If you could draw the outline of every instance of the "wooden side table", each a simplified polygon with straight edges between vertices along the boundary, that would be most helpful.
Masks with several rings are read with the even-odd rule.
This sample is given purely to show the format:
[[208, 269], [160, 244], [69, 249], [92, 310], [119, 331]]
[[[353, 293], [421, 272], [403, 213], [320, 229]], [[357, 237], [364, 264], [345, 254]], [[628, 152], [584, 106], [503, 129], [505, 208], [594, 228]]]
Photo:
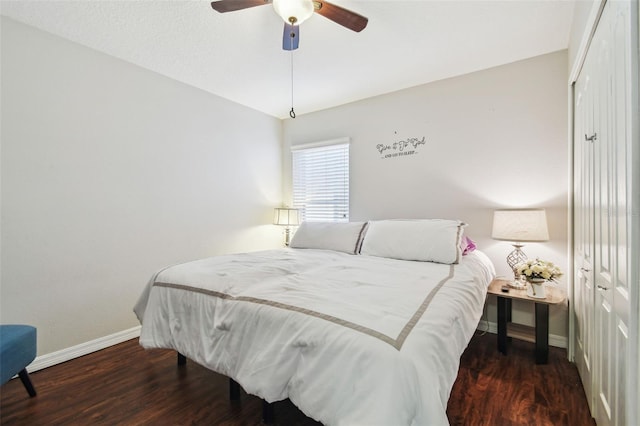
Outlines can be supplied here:
[[[495, 279], [489, 285], [488, 293], [497, 296], [498, 307], [498, 351], [507, 355], [507, 337], [512, 337], [535, 343], [535, 356], [536, 364], [544, 364], [548, 363], [549, 339], [549, 305], [561, 303], [565, 298], [564, 294], [558, 289], [550, 286], [545, 288], [546, 299], [533, 298], [528, 296], [525, 289], [519, 289], [509, 288], [509, 292], [502, 292], [502, 286], [507, 285], [509, 281], [505, 280]], [[535, 303], [535, 328], [511, 322], [512, 302], [514, 300], [524, 300]]]

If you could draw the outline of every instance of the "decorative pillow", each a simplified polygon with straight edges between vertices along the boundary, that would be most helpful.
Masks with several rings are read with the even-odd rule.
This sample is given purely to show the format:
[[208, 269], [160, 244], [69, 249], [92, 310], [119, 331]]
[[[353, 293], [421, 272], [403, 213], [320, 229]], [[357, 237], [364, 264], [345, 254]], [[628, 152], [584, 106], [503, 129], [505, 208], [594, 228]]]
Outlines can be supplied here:
[[295, 233], [290, 243], [290, 247], [295, 248], [322, 249], [338, 251], [353, 254], [357, 254], [365, 228], [366, 222], [303, 222]]
[[447, 264], [458, 263], [462, 252], [460, 245], [466, 224], [458, 220], [426, 219], [424, 220], [386, 220], [369, 222], [366, 235], [362, 244], [361, 254], [405, 260], [422, 261], [428, 261]]
[[462, 253], [463, 256], [468, 254], [475, 250], [476, 250], [477, 247], [474, 241], [466, 236], [462, 236], [461, 242], [460, 246]]

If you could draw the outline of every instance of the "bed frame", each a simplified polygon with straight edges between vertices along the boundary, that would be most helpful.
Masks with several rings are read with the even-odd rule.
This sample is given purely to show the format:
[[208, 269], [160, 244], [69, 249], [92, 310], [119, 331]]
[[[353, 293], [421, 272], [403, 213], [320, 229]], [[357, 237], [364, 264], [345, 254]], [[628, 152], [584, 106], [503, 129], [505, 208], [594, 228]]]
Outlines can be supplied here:
[[[274, 403], [269, 403], [262, 399], [262, 418], [264, 424], [273, 424], [274, 420]], [[229, 397], [230, 401], [240, 401], [240, 385], [236, 381], [229, 377]], [[179, 352], [175, 352], [177, 353], [177, 366], [185, 366], [187, 361], [187, 357]]]

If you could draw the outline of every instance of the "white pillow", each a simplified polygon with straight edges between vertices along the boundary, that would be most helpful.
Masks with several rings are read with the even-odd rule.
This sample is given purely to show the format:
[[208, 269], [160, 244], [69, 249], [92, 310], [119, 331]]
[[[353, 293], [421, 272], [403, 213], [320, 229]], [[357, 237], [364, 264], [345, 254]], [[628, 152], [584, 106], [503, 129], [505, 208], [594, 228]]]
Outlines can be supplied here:
[[369, 222], [368, 228], [362, 245], [361, 254], [405, 260], [422, 261], [428, 261], [447, 264], [458, 263], [461, 255], [460, 243], [466, 224], [458, 220], [426, 219], [424, 220], [386, 220]]
[[352, 254], [356, 254], [360, 244], [366, 222], [349, 222], [345, 223], [337, 222], [303, 222], [295, 233], [290, 243], [290, 247], [295, 248], [322, 249], [338, 251]]

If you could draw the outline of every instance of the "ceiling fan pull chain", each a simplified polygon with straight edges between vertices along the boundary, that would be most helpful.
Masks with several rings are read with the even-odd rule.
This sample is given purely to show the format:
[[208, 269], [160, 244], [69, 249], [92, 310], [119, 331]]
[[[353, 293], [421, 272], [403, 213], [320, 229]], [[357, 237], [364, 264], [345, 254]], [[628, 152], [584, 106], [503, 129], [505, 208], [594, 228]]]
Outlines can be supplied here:
[[293, 48], [295, 33], [293, 30], [293, 26], [292, 24], [290, 36], [291, 54], [290, 58], [291, 62], [291, 109], [289, 114], [292, 119], [296, 119], [296, 116], [293, 105], [294, 103], [294, 75], [293, 52], [294, 52]]

